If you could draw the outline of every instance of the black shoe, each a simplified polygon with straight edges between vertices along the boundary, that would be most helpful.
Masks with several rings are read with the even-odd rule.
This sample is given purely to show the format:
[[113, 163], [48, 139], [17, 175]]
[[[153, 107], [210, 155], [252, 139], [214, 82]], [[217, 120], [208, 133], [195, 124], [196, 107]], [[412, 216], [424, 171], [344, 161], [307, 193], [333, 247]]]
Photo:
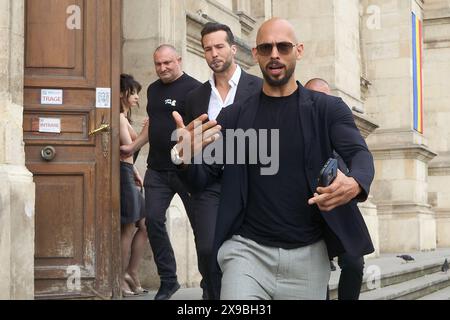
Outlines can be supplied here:
[[180, 288], [180, 284], [177, 282], [161, 282], [161, 285], [154, 299], [155, 300], [169, 300], [174, 293]]

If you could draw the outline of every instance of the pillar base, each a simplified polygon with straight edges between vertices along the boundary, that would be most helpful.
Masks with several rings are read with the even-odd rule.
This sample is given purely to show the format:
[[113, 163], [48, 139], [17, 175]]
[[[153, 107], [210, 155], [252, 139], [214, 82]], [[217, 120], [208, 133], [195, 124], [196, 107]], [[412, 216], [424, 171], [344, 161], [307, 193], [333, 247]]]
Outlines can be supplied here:
[[450, 246], [450, 208], [438, 208], [440, 209], [435, 209], [436, 213], [436, 221], [437, 229], [436, 227], [437, 237], [437, 247], [440, 248], [449, 248]]
[[436, 222], [434, 214], [431, 210], [431, 206], [411, 203], [398, 203], [394, 204], [377, 204], [378, 211], [380, 236], [380, 251], [387, 253], [436, 250]]
[[378, 208], [380, 252], [402, 252], [432, 250], [436, 249], [436, 223], [435, 216], [428, 199], [428, 164], [437, 155], [427, 147], [427, 141], [422, 134], [407, 128], [390, 129], [378, 130], [368, 138], [370, 149], [374, 157], [376, 176], [371, 188], [374, 201]]
[[0, 164], [0, 179], [3, 183], [0, 192], [0, 259], [2, 266], [0, 273], [0, 299], [23, 300], [30, 300], [34, 299], [34, 267], [35, 229], [34, 211], [35, 195], [35, 187], [31, 173], [25, 167]]
[[450, 247], [450, 190], [448, 186], [450, 183], [450, 152], [441, 152], [439, 156], [432, 160], [429, 166], [428, 175], [429, 173], [429, 198], [434, 210], [436, 213], [437, 235], [437, 247]]

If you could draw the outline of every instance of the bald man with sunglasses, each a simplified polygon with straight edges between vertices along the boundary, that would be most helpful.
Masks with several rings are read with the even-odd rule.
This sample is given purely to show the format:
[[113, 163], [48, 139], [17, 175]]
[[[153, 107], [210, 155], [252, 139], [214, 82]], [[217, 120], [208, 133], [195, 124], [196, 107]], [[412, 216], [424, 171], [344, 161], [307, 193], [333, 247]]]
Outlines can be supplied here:
[[[180, 173], [190, 186], [200, 189], [216, 176], [222, 176], [222, 189], [215, 233], [215, 250], [218, 260], [212, 267], [223, 279], [215, 285], [222, 300], [273, 299], [308, 299], [321, 300], [326, 298], [326, 290], [330, 275], [329, 258], [344, 252], [357, 256], [372, 253], [374, 249], [366, 226], [356, 203], [367, 198], [374, 173], [373, 159], [354, 122], [351, 111], [341, 99], [304, 89], [300, 83], [295, 81], [294, 74], [297, 62], [303, 56], [303, 44], [298, 42], [293, 26], [286, 20], [275, 18], [262, 24], [257, 34], [257, 46], [252, 50], [264, 77], [263, 89], [245, 101], [223, 109], [216, 121], [207, 121], [207, 115], [203, 115], [186, 126], [178, 114], [174, 112], [174, 119], [183, 137], [175, 146]], [[271, 152], [278, 151], [279, 171], [272, 175], [262, 175], [265, 165], [260, 159], [256, 164], [236, 162], [224, 156], [226, 163], [192, 165], [190, 160], [182, 156], [200, 154], [205, 147], [223, 137], [225, 147], [233, 130], [278, 132], [279, 141], [266, 141]], [[322, 167], [333, 154], [334, 149], [341, 155], [350, 170], [346, 175], [340, 172], [329, 187], [318, 187], [317, 178]], [[247, 144], [242, 151], [246, 160], [253, 151]], [[267, 135], [259, 135], [259, 141], [267, 139]], [[191, 140], [184, 140], [190, 134]]]

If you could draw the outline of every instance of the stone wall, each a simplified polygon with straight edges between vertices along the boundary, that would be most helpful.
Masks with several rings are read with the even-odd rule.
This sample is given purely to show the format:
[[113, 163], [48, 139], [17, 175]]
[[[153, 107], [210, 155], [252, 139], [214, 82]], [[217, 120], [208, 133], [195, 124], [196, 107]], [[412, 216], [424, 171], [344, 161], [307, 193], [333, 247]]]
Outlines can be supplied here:
[[437, 247], [450, 247], [450, 188], [446, 187], [450, 184], [450, 125], [450, 93], [448, 86], [450, 79], [450, 0], [427, 0], [425, 4], [424, 27], [424, 76], [426, 80], [424, 89], [425, 109], [425, 128], [430, 148], [439, 155], [430, 162], [428, 171], [429, 179], [429, 200], [436, 214], [437, 236]]
[[23, 67], [24, 45], [24, 32], [23, 21], [24, 7], [23, 0], [0, 0], [0, 42], [2, 46], [0, 50], [0, 109], [0, 179], [1, 183], [0, 192], [0, 299], [34, 299], [34, 185], [31, 174], [25, 167], [25, 159], [22, 128], [23, 100]]
[[[436, 223], [435, 216], [428, 202], [428, 162], [437, 155], [428, 147], [427, 132], [421, 134], [413, 129], [412, 23], [412, 11], [423, 20], [423, 2], [419, 0], [362, 0], [362, 7], [373, 9], [364, 11], [364, 19], [365, 26], [362, 30], [362, 42], [366, 58], [367, 77], [371, 85], [366, 95], [365, 110], [381, 127], [367, 139], [375, 160], [376, 176], [372, 188], [373, 197], [378, 209], [380, 248], [380, 252], [392, 252], [422, 250], [431, 250], [436, 248]], [[380, 23], [370, 23], [374, 19]]]

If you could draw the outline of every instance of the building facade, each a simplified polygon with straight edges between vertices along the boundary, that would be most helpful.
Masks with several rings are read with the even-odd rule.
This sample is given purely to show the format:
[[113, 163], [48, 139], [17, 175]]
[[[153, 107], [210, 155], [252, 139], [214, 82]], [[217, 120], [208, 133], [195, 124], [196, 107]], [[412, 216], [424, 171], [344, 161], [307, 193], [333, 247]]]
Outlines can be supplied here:
[[[303, 83], [314, 77], [324, 78], [331, 84], [333, 94], [342, 97], [354, 111], [355, 119], [374, 156], [376, 173], [369, 201], [360, 205], [376, 247], [375, 255], [382, 253], [431, 250], [450, 246], [450, 190], [450, 143], [450, 91], [445, 89], [450, 77], [450, 0], [183, 0], [127, 0], [120, 3], [121, 51], [121, 71], [134, 75], [145, 87], [156, 79], [152, 58], [153, 50], [162, 43], [173, 44], [181, 52], [185, 71], [203, 82], [209, 79], [210, 71], [203, 58], [199, 31], [207, 21], [216, 21], [229, 25], [238, 39], [238, 63], [252, 74], [261, 75], [251, 56], [258, 26], [269, 17], [282, 17], [291, 21], [305, 47], [305, 55], [297, 66], [296, 77]], [[34, 298], [35, 242], [35, 221], [40, 212], [34, 208], [37, 200], [32, 171], [28, 166], [24, 143], [27, 104], [24, 100], [24, 73], [28, 65], [25, 22], [27, 0], [0, 0], [0, 39], [5, 45], [0, 52], [0, 174], [1, 178], [0, 205], [0, 298], [21, 298], [30, 299]], [[199, 281], [193, 235], [180, 200], [176, 197], [168, 211], [168, 227], [176, 253], [180, 282], [187, 286], [197, 286]], [[149, 249], [142, 269], [142, 277], [146, 286], [158, 288], [159, 282]], [[145, 171], [147, 149], [139, 155], [138, 166], [141, 172]], [[143, 107], [135, 115], [137, 125], [147, 115]], [[146, 97], [144, 89], [141, 94], [141, 106], [145, 105]], [[69, 5], [84, 1], [65, 1]]]

